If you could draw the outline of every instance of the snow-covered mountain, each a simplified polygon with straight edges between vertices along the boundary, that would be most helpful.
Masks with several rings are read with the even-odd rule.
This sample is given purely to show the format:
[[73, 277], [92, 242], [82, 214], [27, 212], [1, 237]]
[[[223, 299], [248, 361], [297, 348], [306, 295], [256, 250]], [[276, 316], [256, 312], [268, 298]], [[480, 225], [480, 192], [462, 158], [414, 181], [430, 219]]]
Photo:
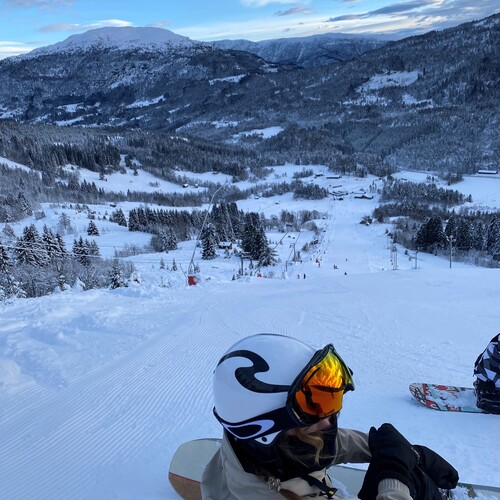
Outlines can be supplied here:
[[142, 126], [149, 129], [148, 122], [154, 121], [153, 129], [158, 127], [154, 109], [161, 108], [160, 121], [166, 124], [171, 111], [177, 108], [191, 107], [195, 115], [202, 113], [209, 100], [218, 100], [218, 92], [214, 95], [212, 83], [236, 77], [278, 71], [277, 66], [266, 62], [253, 54], [236, 51], [226, 51], [199, 42], [195, 42], [166, 30], [157, 28], [103, 28], [80, 35], [75, 35], [60, 43], [34, 51], [29, 54], [0, 61], [0, 118], [15, 118], [22, 121], [64, 122], [64, 124], [131, 125], [138, 116], [142, 116]]
[[135, 27], [107, 27], [90, 30], [82, 34], [76, 34], [69, 37], [63, 41], [58, 43], [37, 49], [29, 53], [17, 57], [32, 59], [30, 58], [56, 53], [72, 51], [83, 51], [95, 49], [115, 49], [122, 50], [139, 49], [160, 50], [166, 47], [185, 47], [192, 46], [199, 43], [165, 29], [150, 27], [141, 28]]
[[[383, 159], [392, 154], [395, 163], [418, 168], [432, 168], [466, 162], [463, 171], [492, 166], [495, 150], [500, 147], [494, 110], [499, 107], [498, 47], [500, 43], [500, 13], [485, 19], [442, 31], [391, 42], [348, 61], [310, 68], [268, 62], [254, 53], [190, 41], [164, 30], [113, 28], [88, 33], [26, 56], [0, 60], [0, 118], [12, 118], [22, 122], [107, 127], [136, 128], [202, 136], [213, 141], [231, 142], [235, 133], [278, 126], [285, 132], [268, 144], [279, 153], [301, 144], [301, 150], [334, 151], [368, 153]], [[273, 50], [285, 56], [285, 48], [293, 47], [293, 40], [281, 46], [277, 41]]]
[[384, 38], [334, 33], [300, 37], [275, 39], [256, 42], [245, 40], [223, 40], [214, 42], [215, 46], [220, 48], [246, 51], [257, 55], [270, 62], [292, 64], [304, 67], [315, 67], [353, 59], [366, 52], [382, 46], [389, 40]]

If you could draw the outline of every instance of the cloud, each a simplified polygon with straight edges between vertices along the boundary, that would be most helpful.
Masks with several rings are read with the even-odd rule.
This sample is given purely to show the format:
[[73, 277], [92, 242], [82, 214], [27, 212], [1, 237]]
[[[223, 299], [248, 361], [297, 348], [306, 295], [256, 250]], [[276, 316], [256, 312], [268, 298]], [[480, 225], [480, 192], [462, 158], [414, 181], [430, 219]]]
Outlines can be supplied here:
[[[176, 33], [193, 39], [206, 41], [243, 38], [255, 41], [275, 38], [281, 34], [285, 36], [307, 36], [325, 33], [342, 33], [372, 35], [386, 34], [391, 38], [400, 38], [455, 26], [461, 23], [484, 18], [499, 11], [498, 0], [436, 0], [432, 2], [421, 0], [410, 0], [407, 2], [393, 1], [384, 14], [380, 13], [380, 9], [369, 12], [352, 12], [355, 5], [348, 5], [352, 14], [326, 20], [326, 16], [312, 11], [309, 15], [258, 16], [246, 21], [209, 23], [199, 25], [185, 26], [174, 29]], [[311, 3], [301, 2], [290, 2], [290, 8]], [[411, 6], [414, 10], [404, 11], [403, 6], [407, 9]]]
[[288, 0], [240, 0], [241, 3], [246, 6], [255, 7], [261, 7], [266, 6], [272, 4], [292, 4], [295, 2]]
[[4, 7], [11, 8], [29, 8], [33, 7], [40, 8], [53, 7], [61, 5], [73, 5], [73, 0], [4, 0]]
[[410, 18], [421, 19], [433, 18], [436, 29], [452, 26], [462, 22], [489, 16], [492, 12], [499, 11], [498, 6], [495, 10], [496, 0], [482, 0], [480, 3], [475, 0], [414, 0], [410, 1], [394, 3], [375, 10], [357, 14], [350, 14], [338, 16], [328, 19], [327, 22], [338, 22], [365, 19], [380, 16], [403, 16], [408, 19]]
[[399, 38], [426, 33], [432, 30], [440, 30], [452, 27], [462, 23], [481, 19], [500, 11], [497, 0], [483, 0], [479, 2], [475, 0], [413, 0], [406, 2], [397, 2], [372, 11], [338, 16], [328, 19], [327, 24], [334, 30], [339, 32], [365, 34], [384, 34]]
[[9, 41], [0, 41], [0, 59], [4, 59], [4, 58], [18, 55], [29, 52], [34, 48], [21, 43]]
[[147, 26], [150, 27], [164, 28], [171, 25], [171, 21], [169, 20], [162, 20], [164, 21], [159, 21], [148, 24]]
[[442, 0], [416, 0], [414, 1], [398, 3], [386, 6], [373, 11], [373, 15], [380, 15], [398, 13], [402, 13], [411, 11], [425, 7], [431, 5], [440, 4]]
[[287, 10], [283, 11], [279, 11], [274, 14], [276, 16], [283, 16], [299, 14], [309, 14], [311, 11], [307, 9], [299, 7], [294, 7], [296, 8], [291, 8]]
[[132, 23], [124, 20], [110, 19], [112, 20], [106, 20], [98, 21], [91, 23], [80, 24], [76, 23], [58, 23], [45, 26], [37, 30], [40, 32], [46, 33], [67, 31], [80, 32], [87, 31], [93, 29], [105, 27], [123, 27], [132, 26]]
[[411, 12], [417, 9], [438, 3], [441, 3], [441, 0], [415, 0], [413, 1], [397, 3], [383, 7], [382, 8], [367, 12], [358, 14], [353, 14], [338, 16], [327, 20], [330, 22], [334, 22], [358, 19], [363, 19], [374, 16], [406, 13]]

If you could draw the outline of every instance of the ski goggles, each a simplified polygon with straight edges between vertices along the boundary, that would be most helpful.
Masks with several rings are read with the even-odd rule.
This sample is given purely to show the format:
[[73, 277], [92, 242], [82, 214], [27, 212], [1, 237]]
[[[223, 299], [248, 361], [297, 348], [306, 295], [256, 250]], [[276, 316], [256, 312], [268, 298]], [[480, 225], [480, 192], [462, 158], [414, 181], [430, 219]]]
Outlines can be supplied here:
[[241, 439], [254, 439], [263, 444], [271, 444], [281, 432], [298, 427], [306, 427], [337, 414], [342, 407], [343, 394], [350, 390], [354, 390], [354, 383], [352, 377], [352, 372], [335, 350], [331, 343], [317, 352], [299, 374], [289, 388], [285, 406], [241, 422], [229, 422], [224, 420], [219, 416], [214, 407], [214, 414], [221, 424], [234, 436]]
[[293, 383], [289, 392], [286, 405], [289, 412], [297, 418], [302, 425], [311, 425], [340, 411], [342, 407], [343, 396], [346, 391], [354, 390], [354, 383], [352, 377], [352, 372], [336, 351], [331, 343], [315, 354], [308, 364], [299, 374]]

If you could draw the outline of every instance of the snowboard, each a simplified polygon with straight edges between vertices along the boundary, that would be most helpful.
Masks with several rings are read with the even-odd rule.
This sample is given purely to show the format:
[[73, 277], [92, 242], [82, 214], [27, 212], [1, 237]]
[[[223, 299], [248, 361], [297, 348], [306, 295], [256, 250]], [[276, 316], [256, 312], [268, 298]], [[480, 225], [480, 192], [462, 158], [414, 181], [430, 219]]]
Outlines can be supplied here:
[[[221, 439], [199, 439], [183, 443], [177, 449], [171, 461], [169, 471], [169, 481], [176, 493], [185, 500], [201, 500], [201, 482], [203, 471], [207, 464], [221, 446]], [[365, 471], [351, 466], [341, 465], [334, 465], [327, 470], [340, 497], [355, 497], [363, 482]], [[500, 488], [471, 484], [459, 483], [458, 487], [451, 491], [451, 500], [468, 500], [473, 497], [479, 500], [500, 500]]]
[[423, 383], [411, 383], [409, 389], [414, 398], [427, 407], [437, 410], [457, 412], [478, 413], [486, 413], [477, 406], [475, 393], [473, 388], [443, 385], [438, 385]]

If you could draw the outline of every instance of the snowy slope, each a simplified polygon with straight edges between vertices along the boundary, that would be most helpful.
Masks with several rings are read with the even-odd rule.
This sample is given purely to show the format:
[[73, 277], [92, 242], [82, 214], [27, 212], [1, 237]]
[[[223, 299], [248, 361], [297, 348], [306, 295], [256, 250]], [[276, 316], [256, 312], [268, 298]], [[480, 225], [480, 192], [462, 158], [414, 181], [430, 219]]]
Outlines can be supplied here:
[[[499, 328], [499, 272], [455, 263], [451, 270], [444, 259], [426, 254], [419, 255], [418, 270], [399, 248], [399, 270], [391, 270], [384, 225], [361, 226], [358, 221], [375, 207], [377, 200], [357, 200], [351, 193], [343, 201], [323, 200], [319, 202], [295, 201], [285, 196], [271, 199], [245, 200], [240, 208], [276, 213], [285, 208], [299, 211], [307, 207], [328, 212], [328, 218], [317, 221], [324, 231], [315, 252], [304, 256], [302, 263], [288, 264], [288, 279], [247, 277], [236, 281], [230, 279], [240, 263], [234, 258], [200, 262], [204, 281], [196, 287], [186, 287], [183, 273], [159, 269], [160, 254], [133, 257], [143, 282], [125, 289], [82, 292], [75, 290], [37, 299], [0, 304], [0, 492], [7, 499], [176, 499], [167, 481], [168, 464], [176, 447], [185, 440], [222, 434], [212, 414], [211, 373], [219, 357], [230, 345], [243, 336], [265, 331], [295, 336], [319, 347], [332, 341], [355, 373], [356, 391], [346, 396], [340, 425], [366, 430], [389, 420], [413, 442], [431, 446], [458, 468], [462, 480], [499, 486], [500, 457], [492, 439], [497, 435], [500, 416], [444, 413], [429, 410], [412, 400], [407, 388], [410, 382], [423, 381], [471, 385], [473, 362]], [[487, 190], [489, 179], [466, 179], [462, 185], [479, 204], [484, 189], [489, 206], [500, 207], [500, 200]], [[310, 241], [311, 233], [291, 233], [277, 249], [285, 260], [292, 244]], [[192, 241], [162, 257], [187, 262], [193, 249]], [[340, 180], [350, 193], [369, 187], [374, 178]], [[110, 225], [106, 236], [117, 245], [127, 242], [128, 232], [113, 232]], [[274, 271], [281, 278], [284, 263]]]

